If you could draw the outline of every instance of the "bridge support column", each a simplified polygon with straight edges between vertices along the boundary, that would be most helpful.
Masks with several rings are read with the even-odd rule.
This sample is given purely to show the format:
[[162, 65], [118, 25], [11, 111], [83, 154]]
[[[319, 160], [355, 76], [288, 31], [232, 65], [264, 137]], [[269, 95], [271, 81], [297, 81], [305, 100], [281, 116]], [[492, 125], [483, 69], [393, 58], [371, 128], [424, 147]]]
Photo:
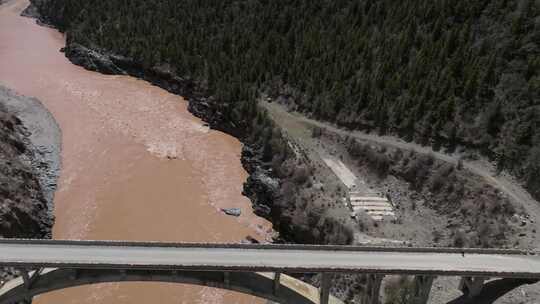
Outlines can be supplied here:
[[223, 273], [223, 282], [226, 287], [230, 287], [230, 272], [227, 271]]
[[321, 276], [320, 298], [319, 304], [328, 304], [329, 302], [330, 291], [332, 278], [333, 274], [329, 273], [322, 273]]
[[43, 268], [38, 268], [40, 269], [32, 270], [28, 270], [28, 269], [20, 271], [22, 272], [22, 274], [23, 280], [26, 288], [29, 289], [31, 288], [33, 284], [37, 279], [43, 270]]
[[122, 278], [126, 278], [127, 276], [127, 270], [123, 269], [119, 271], [121, 275]]
[[367, 276], [365, 293], [362, 299], [362, 304], [380, 304], [379, 299], [381, 284], [384, 277], [384, 275], [378, 274], [368, 274]]
[[276, 295], [277, 295], [279, 290], [280, 284], [281, 286], [280, 279], [281, 273], [277, 272], [275, 273], [274, 273], [273, 290], [273, 294]]
[[484, 284], [484, 281], [487, 279], [483, 277], [462, 277], [459, 285], [459, 289], [466, 295], [470, 298], [472, 298], [480, 294]]
[[419, 276], [415, 276], [415, 280], [414, 287], [415, 285], [414, 303], [417, 304], [427, 304], [428, 302], [431, 289], [433, 282], [435, 278], [434, 276], [429, 276], [417, 275]]
[[71, 276], [70, 276], [72, 280], [76, 280], [78, 277], [78, 269], [72, 269]]
[[43, 270], [43, 268], [40, 268], [34, 271], [26, 269], [21, 270], [21, 273], [26, 291], [28, 291], [27, 295], [25, 297], [24, 303], [31, 303], [33, 298], [30, 294], [29, 291], [31, 290], [32, 286], [34, 283], [39, 277], [39, 276]]

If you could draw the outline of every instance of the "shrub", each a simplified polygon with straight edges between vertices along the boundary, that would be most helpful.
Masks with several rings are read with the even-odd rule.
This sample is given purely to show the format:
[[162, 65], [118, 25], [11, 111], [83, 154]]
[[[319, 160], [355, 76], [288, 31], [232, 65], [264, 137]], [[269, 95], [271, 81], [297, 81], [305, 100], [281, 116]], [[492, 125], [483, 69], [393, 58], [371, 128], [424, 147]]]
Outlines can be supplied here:
[[423, 156], [419, 156], [413, 160], [403, 174], [404, 179], [409, 182], [414, 189], [419, 190], [422, 188], [427, 178], [429, 173], [430, 165], [429, 159]]
[[468, 239], [466, 233], [461, 229], [458, 230], [454, 232], [453, 246], [456, 247], [460, 248], [465, 247], [468, 245]]
[[314, 138], [319, 138], [321, 137], [323, 133], [323, 129], [319, 127], [315, 126], [310, 130], [312, 131], [311, 136]]
[[391, 280], [386, 284], [384, 292], [385, 292], [386, 296], [385, 304], [407, 304], [412, 303], [415, 291], [414, 284], [412, 280], [405, 276], [401, 276], [398, 280]]
[[364, 145], [353, 139], [349, 141], [348, 140], [347, 150], [351, 156], [352, 157], [356, 159], [357, 159], [363, 156], [365, 153], [367, 149], [368, 148]]
[[309, 174], [307, 169], [306, 168], [302, 166], [295, 169], [293, 176], [293, 179], [294, 183], [298, 185], [302, 185], [306, 183], [307, 182], [309, 178]]
[[296, 193], [294, 184], [291, 182], [288, 181], [284, 182], [281, 188], [281, 193], [284, 201], [286, 202], [290, 202], [294, 200], [295, 196]]
[[442, 164], [433, 175], [430, 182], [430, 188], [432, 192], [437, 192], [442, 188], [445, 183], [451, 183], [450, 176], [454, 169], [453, 165], [447, 164]]
[[490, 246], [491, 242], [490, 240], [491, 236], [492, 229], [490, 225], [488, 223], [484, 222], [479, 226], [478, 231], [478, 236], [479, 242], [481, 246], [486, 248]]

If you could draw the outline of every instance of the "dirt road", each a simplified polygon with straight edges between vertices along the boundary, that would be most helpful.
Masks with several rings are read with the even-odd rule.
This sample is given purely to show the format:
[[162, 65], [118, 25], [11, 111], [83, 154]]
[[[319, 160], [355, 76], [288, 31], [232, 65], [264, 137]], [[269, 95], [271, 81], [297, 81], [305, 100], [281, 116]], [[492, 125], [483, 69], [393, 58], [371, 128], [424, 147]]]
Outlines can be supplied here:
[[[361, 141], [373, 143], [379, 145], [412, 151], [416, 153], [427, 154], [431, 155], [437, 159], [457, 165], [461, 155], [457, 154], [447, 154], [439, 151], [435, 151], [430, 147], [422, 146], [412, 142], [407, 142], [399, 138], [392, 136], [381, 136], [374, 134], [369, 134], [359, 131], [354, 131], [342, 129], [329, 123], [317, 121], [306, 117], [298, 113], [290, 113], [282, 106], [276, 103], [261, 102], [261, 105], [267, 109], [272, 114], [282, 117], [288, 117], [292, 120], [297, 122], [324, 129], [340, 135], [351, 136]], [[474, 161], [462, 160], [463, 167], [473, 173], [483, 178], [487, 183], [508, 196], [516, 204], [523, 207], [534, 223], [538, 222], [540, 218], [540, 203], [535, 200], [519, 183], [506, 173], [497, 174], [493, 166], [485, 160], [480, 160]], [[538, 240], [534, 243], [538, 244]]]

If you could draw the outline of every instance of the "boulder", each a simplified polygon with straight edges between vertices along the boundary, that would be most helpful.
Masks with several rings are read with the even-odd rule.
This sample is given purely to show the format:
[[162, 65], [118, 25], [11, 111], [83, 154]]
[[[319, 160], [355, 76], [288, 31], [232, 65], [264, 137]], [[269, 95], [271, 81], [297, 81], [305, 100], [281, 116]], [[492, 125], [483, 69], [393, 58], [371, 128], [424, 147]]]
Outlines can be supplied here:
[[221, 210], [226, 214], [228, 215], [235, 216], [237, 217], [241, 215], [241, 209], [239, 208], [222, 208]]
[[100, 53], [94, 50], [92, 50], [81, 45], [76, 43], [70, 43], [64, 50], [66, 55], [72, 63], [83, 67], [87, 69], [92, 71], [96, 71], [104, 74], [113, 75], [122, 75], [126, 73], [115, 64], [108, 55]]

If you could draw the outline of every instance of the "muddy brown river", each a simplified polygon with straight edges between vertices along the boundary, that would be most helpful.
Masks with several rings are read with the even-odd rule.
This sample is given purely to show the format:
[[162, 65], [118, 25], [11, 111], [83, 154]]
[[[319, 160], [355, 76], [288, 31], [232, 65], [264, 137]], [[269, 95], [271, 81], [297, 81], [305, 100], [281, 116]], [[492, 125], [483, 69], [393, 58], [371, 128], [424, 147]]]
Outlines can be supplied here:
[[[57, 239], [133, 240], [160, 241], [219, 242], [239, 242], [248, 235], [264, 241], [272, 225], [253, 214], [249, 200], [241, 195], [242, 185], [247, 176], [240, 163], [241, 144], [238, 140], [223, 133], [211, 130], [188, 112], [186, 101], [146, 82], [125, 76], [107, 76], [85, 70], [70, 63], [59, 50], [64, 44], [64, 36], [55, 30], [36, 25], [34, 20], [18, 15], [28, 4], [28, 0], [11, 0], [0, 6], [0, 83], [24, 95], [36, 97], [52, 112], [63, 132], [62, 170], [55, 199], [55, 223], [52, 236]], [[35, 302], [41, 304], [102, 303], [264, 303], [259, 299], [245, 295], [202, 287], [153, 283], [119, 283], [95, 285], [63, 290], [38, 297]], [[227, 216], [218, 211], [223, 207], [237, 207], [242, 209], [242, 215], [238, 218]]]

